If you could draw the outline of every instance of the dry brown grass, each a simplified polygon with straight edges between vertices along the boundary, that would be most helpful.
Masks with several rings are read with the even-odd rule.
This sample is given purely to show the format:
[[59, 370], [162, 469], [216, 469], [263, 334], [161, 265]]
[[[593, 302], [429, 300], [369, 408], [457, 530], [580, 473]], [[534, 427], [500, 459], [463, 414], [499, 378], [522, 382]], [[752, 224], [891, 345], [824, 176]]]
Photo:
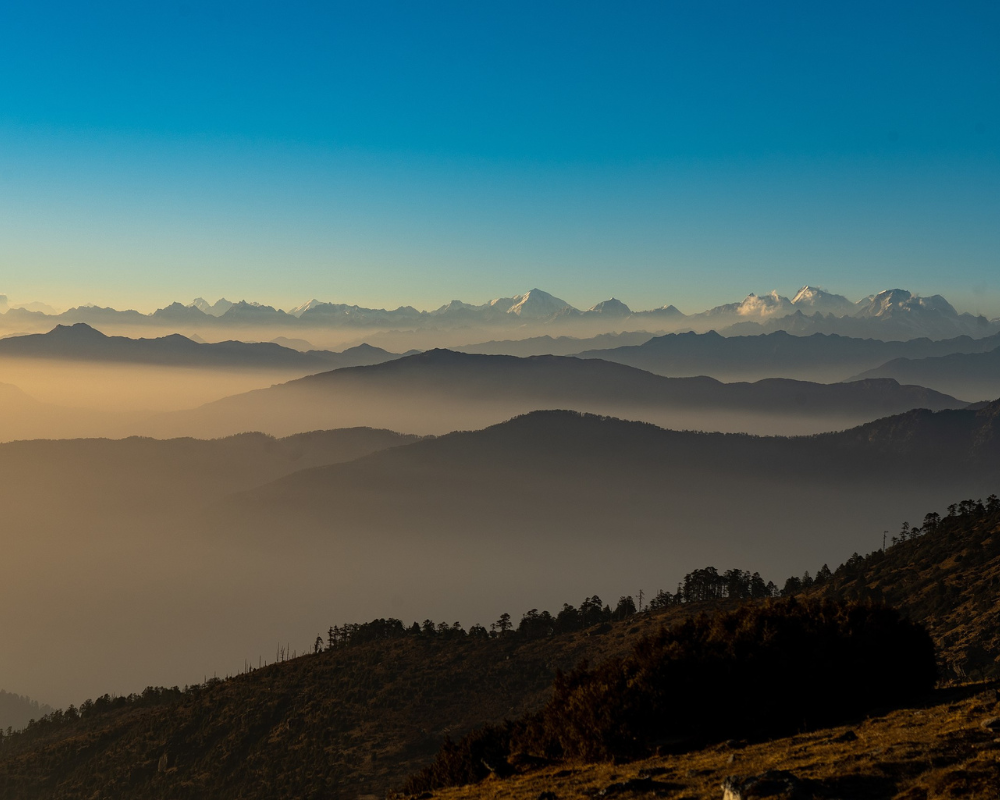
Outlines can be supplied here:
[[[888, 712], [850, 725], [810, 732], [768, 742], [747, 744], [732, 742], [705, 750], [676, 755], [663, 755], [627, 764], [563, 765], [536, 770], [505, 780], [489, 779], [481, 784], [438, 791], [432, 797], [444, 800], [536, 800], [549, 791], [558, 799], [602, 797], [722, 798], [721, 782], [729, 775], [753, 775], [772, 769], [789, 771], [811, 782], [817, 797], [907, 799], [954, 798], [996, 800], [1000, 795], [1000, 734], [982, 726], [982, 722], [1000, 714], [995, 691], [969, 685], [938, 692], [927, 705]], [[654, 783], [632, 790], [613, 786], [631, 779], [652, 777]]]

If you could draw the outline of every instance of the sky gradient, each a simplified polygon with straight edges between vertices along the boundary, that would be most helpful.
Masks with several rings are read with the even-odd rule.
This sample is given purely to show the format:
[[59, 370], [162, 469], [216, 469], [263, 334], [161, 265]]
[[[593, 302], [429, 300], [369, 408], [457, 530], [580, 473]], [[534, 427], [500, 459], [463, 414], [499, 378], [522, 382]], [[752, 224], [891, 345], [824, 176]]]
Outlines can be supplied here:
[[775, 288], [788, 295], [806, 282], [857, 298], [889, 286], [945, 295], [962, 309], [1000, 316], [1000, 6], [994, 3], [605, 3], [127, 4], [97, 1], [84, 3], [4, 3], [0, 10], [0, 253], [0, 291], [16, 302], [43, 300], [63, 307], [88, 302], [147, 310], [193, 296], [247, 298], [285, 307], [313, 298], [366, 305], [436, 307], [455, 297], [475, 303], [539, 286], [582, 308], [614, 294], [637, 309], [672, 303], [689, 312]]

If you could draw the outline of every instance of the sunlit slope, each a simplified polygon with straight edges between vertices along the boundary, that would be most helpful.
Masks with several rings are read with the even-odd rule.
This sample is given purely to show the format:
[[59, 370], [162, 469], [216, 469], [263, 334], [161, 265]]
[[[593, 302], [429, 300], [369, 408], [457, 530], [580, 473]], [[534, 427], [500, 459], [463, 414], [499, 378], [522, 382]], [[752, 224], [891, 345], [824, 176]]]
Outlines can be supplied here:
[[886, 380], [828, 385], [780, 379], [728, 385], [707, 377], [675, 379], [661, 377], [627, 366], [600, 361], [551, 356], [523, 358], [466, 354], [440, 349], [373, 366], [336, 370], [218, 401], [191, 411], [163, 414], [150, 423], [150, 433], [214, 436], [245, 430], [261, 430], [278, 435], [315, 428], [368, 425], [427, 434], [482, 427], [532, 410], [562, 408], [642, 420], [668, 427], [766, 433], [803, 433], [842, 428], [914, 408], [959, 408], [965, 404], [947, 395]]
[[[445, 736], [458, 738], [471, 728], [540, 708], [556, 668], [567, 669], [584, 657], [595, 663], [627, 651], [638, 637], [697, 613], [732, 607], [732, 602], [684, 605], [567, 635], [476, 639], [452, 632], [406, 635], [306, 656], [185, 693], [150, 692], [116, 709], [109, 697], [80, 720], [60, 720], [0, 747], [0, 790], [11, 799], [88, 797], [97, 792], [123, 797], [357, 798], [383, 795], [432, 758]], [[788, 769], [839, 796], [895, 796], [906, 788], [921, 787], [932, 796], [947, 796], [948, 787], [987, 787], [995, 769], [994, 732], [981, 724], [998, 713], [995, 697], [961, 689], [941, 692], [915, 708], [895, 710], [831, 730], [807, 731], [771, 742], [734, 742], [688, 753], [657, 756], [632, 764], [517, 764], [526, 774], [503, 782], [493, 779], [467, 788], [434, 792], [447, 797], [537, 797], [544, 791], [581, 798], [641, 775], [681, 791], [710, 796], [728, 774], [756, 774], [770, 768]], [[895, 547], [860, 570], [845, 566], [815, 592], [841, 598], [875, 585], [924, 622], [954, 663], [965, 663], [975, 647], [996, 643], [978, 619], [998, 612], [995, 594], [990, 591], [1000, 553], [994, 543], [1000, 532], [996, 514], [955, 516], [918, 540]], [[928, 606], [913, 585], [925, 574], [941, 584], [962, 586]], [[977, 618], [969, 618], [966, 593], [981, 599]], [[984, 558], [973, 571], [967, 561], [978, 550]], [[890, 430], [877, 436], [884, 442], [896, 435]]]

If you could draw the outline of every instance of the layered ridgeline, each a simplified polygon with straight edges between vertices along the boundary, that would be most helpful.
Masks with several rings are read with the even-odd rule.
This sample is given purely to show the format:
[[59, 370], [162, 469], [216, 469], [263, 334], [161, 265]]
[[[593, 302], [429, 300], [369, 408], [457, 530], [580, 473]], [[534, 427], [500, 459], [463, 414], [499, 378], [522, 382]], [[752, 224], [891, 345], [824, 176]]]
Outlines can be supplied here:
[[240, 391], [335, 368], [380, 363], [399, 356], [364, 344], [337, 353], [314, 349], [303, 352], [271, 342], [199, 342], [177, 334], [156, 338], [133, 338], [107, 335], [81, 322], [72, 326], [58, 326], [43, 334], [12, 336], [0, 340], [0, 369], [8, 386], [0, 386], [0, 441], [36, 438], [121, 437], [142, 433], [145, 421], [157, 410], [187, 408]]
[[[224, 440], [25, 442], [0, 446], [0, 497], [11, 538], [0, 566], [0, 624], [12, 648], [31, 656], [0, 663], [0, 685], [62, 705], [114, 688], [129, 692], [149, 683], [193, 683], [271, 654], [278, 639], [302, 646], [327, 625], [323, 609], [335, 609], [339, 619], [452, 617], [457, 606], [464, 624], [493, 620], [509, 606], [557, 608], [564, 598], [670, 589], [694, 566], [723, 562], [766, 575], [796, 574], [881, 546], [882, 532], [966, 496], [987, 497], [1000, 485], [996, 405], [975, 411], [911, 412], [840, 433], [790, 439], [667, 431], [650, 425], [567, 412], [536, 412], [490, 428], [415, 442], [384, 432], [315, 434], [301, 441], [358, 435], [369, 450], [318, 446], [311, 456], [260, 434]], [[89, 654], [67, 671], [62, 655], [68, 649]]]
[[365, 425], [434, 434], [481, 427], [533, 410], [561, 408], [641, 420], [673, 428], [796, 434], [843, 428], [913, 408], [944, 409], [965, 406], [955, 398], [916, 386], [902, 386], [891, 380], [875, 380], [831, 385], [781, 379], [725, 384], [711, 378], [665, 378], [628, 366], [601, 361], [552, 356], [522, 358], [458, 353], [446, 350], [435, 350], [376, 365], [330, 371], [217, 401], [193, 410], [165, 414], [150, 422], [148, 431], [154, 435], [220, 436], [246, 430], [260, 430], [277, 435], [344, 425]]
[[563, 331], [684, 330], [756, 333], [784, 330], [807, 334], [817, 332], [887, 339], [946, 338], [960, 335], [985, 336], [998, 332], [998, 321], [958, 311], [940, 295], [922, 297], [902, 289], [887, 289], [856, 301], [807, 285], [789, 299], [774, 291], [762, 295], [750, 294], [742, 300], [687, 315], [671, 304], [645, 310], [633, 309], [617, 298], [606, 299], [584, 310], [540, 289], [476, 304], [455, 300], [430, 311], [403, 305], [395, 309], [375, 309], [314, 299], [286, 311], [256, 302], [219, 300], [212, 305], [200, 298], [187, 305], [175, 302], [150, 314], [90, 306], [77, 307], [57, 314], [50, 309], [9, 308], [0, 302], [0, 327], [17, 330], [62, 324], [84, 323], [131, 329], [156, 327], [183, 330], [229, 329], [287, 331], [310, 329], [379, 329], [425, 331], [516, 329], [520, 333], [558, 329]]
[[[300, 352], [274, 344], [220, 343], [203, 345], [179, 336], [150, 340], [108, 337], [83, 325], [42, 335], [0, 340], [0, 347], [9, 342], [6, 374], [38, 388], [47, 403], [10, 386], [0, 393], [0, 440], [142, 435], [218, 437], [254, 430], [281, 436], [318, 429], [365, 426], [434, 434], [489, 425], [536, 409], [565, 408], [647, 421], [667, 427], [790, 435], [840, 429], [913, 408], [962, 408], [966, 403], [938, 392], [881, 378], [834, 385], [779, 379], [727, 384], [705, 377], [670, 379], [620, 364], [555, 356], [521, 358], [458, 353], [441, 349], [402, 357], [364, 345], [342, 353]], [[150, 412], [143, 403], [188, 410]], [[57, 372], [49, 371], [49, 360], [60, 359]], [[289, 374], [315, 373], [289, 382]]]
[[[104, 686], [134, 686], [138, 680], [193, 682], [218, 669], [271, 650], [270, 615], [285, 617], [309, 588], [290, 576], [302, 563], [244, 551], [239, 545], [222, 548], [203, 534], [206, 511], [232, 492], [244, 491], [307, 467], [349, 461], [381, 449], [412, 443], [417, 437], [370, 429], [347, 429], [298, 435], [280, 440], [260, 434], [246, 434], [219, 440], [44, 440], [0, 444], [0, 505], [3, 509], [4, 557], [0, 561], [0, 623], [11, 658], [0, 659], [0, 686], [62, 706]], [[257, 629], [252, 646], [243, 635], [247, 629]], [[223, 529], [239, 534], [236, 521]], [[323, 564], [313, 574], [331, 569]], [[276, 592], [276, 580], [286, 587]]]
[[974, 364], [988, 357], [981, 355], [965, 357], [956, 354], [984, 354], [992, 351], [1000, 352], [1000, 334], [976, 338], [965, 336], [941, 340], [918, 338], [903, 341], [857, 338], [832, 334], [793, 335], [784, 331], [760, 335], [723, 336], [714, 331], [701, 334], [690, 332], [651, 337], [640, 343], [623, 343], [570, 351], [582, 358], [595, 358], [628, 365], [660, 375], [678, 377], [705, 375], [728, 381], [780, 377], [826, 382], [847, 380], [852, 376], [893, 378], [902, 383], [928, 387], [970, 400], [1000, 397], [1000, 382], [993, 380], [997, 391], [981, 393], [981, 385], [969, 393], [970, 383], [943, 383], [930, 372], [896, 369], [886, 362], [900, 363], [898, 359], [923, 360]]
[[[623, 748], [621, 755], [631, 759], [659, 746], [675, 752], [736, 734], [758, 739], [794, 727], [802, 740], [802, 719], [781, 716], [800, 702], [774, 671], [770, 695], [744, 698], [748, 713], [755, 702], [768, 703], [762, 716], [721, 713], [696, 715], [697, 737], [686, 732], [668, 739], [616, 739], [626, 729], [615, 726], [599, 737], [601, 726], [583, 725], [589, 700], [615, 689], [613, 664], [631, 664], [644, 678], [627, 684], [631, 693], [653, 688], [657, 675], [674, 675], [653, 699], [662, 704], [677, 694], [676, 713], [698, 702], [687, 686], [710, 677], [705, 668], [725, 671], [725, 682], [749, 679], [739, 661], [729, 665], [730, 648], [757, 648], [761, 670], [788, 645], [802, 662], [819, 655], [825, 665], [824, 689], [848, 692], [842, 697], [812, 688], [817, 703], [808, 709], [813, 725], [852, 721], [873, 707], [907, 701], [927, 689], [934, 670], [918, 631], [889, 612], [864, 607], [812, 606], [806, 597], [796, 605], [765, 606], [723, 587], [714, 599], [683, 593], [637, 613], [634, 599], [623, 596], [612, 610], [595, 597], [552, 614], [531, 610], [518, 619], [503, 615], [489, 630], [428, 622], [410, 626], [391, 620], [332, 627], [317, 640], [315, 652], [232, 677], [182, 689], [149, 689], [131, 697], [101, 697], [31, 725], [25, 733], [4, 738], [0, 750], [0, 790], [9, 798], [129, 797], [352, 798], [380, 796], [429, 763], [447, 737], [457, 741], [472, 729], [530, 715], [544, 708], [565, 740], [559, 748], [584, 748], [570, 760], [604, 757], [589, 746]], [[819, 583], [805, 589], [786, 579], [787, 593], [823, 594], [834, 604], [866, 591], [898, 596], [906, 613], [919, 616], [952, 659], [976, 660], [980, 675], [996, 670], [997, 650], [980, 655], [990, 634], [966, 608], [970, 598], [980, 598], [984, 617], [998, 612], [992, 584], [1000, 562], [1000, 514], [995, 500], [963, 502], [941, 520], [935, 518], [888, 549], [820, 572]], [[906, 776], [961, 765], [967, 780], [979, 773], [962, 762], [995, 734], [979, 727], [979, 710], [971, 725], [982, 735], [955, 738], [942, 720], [940, 739], [914, 746], [914, 718], [890, 717], [910, 735]], [[457, 781], [535, 769], [567, 755], [551, 751], [519, 758], [492, 734], [472, 738], [475, 772]], [[961, 587], [928, 604], [914, 588], [927, 574], [946, 586]], [[892, 794], [894, 770], [888, 769], [853, 787]], [[547, 691], [558, 669], [570, 669], [585, 657], [595, 666], [558, 682], [554, 696]], [[744, 742], [722, 749], [719, 761], [729, 758], [730, 772], [742, 770]], [[718, 619], [681, 625], [690, 616], [751, 603]], [[643, 704], [618, 704], [625, 726], [642, 720]], [[575, 773], [548, 769], [547, 778], [555, 782]], [[773, 626], [770, 637], [752, 636], [756, 625]], [[691, 585], [705, 584], [706, 569], [689, 575]], [[757, 585], [747, 573], [737, 572], [739, 587]], [[840, 731], [831, 741], [853, 742], [856, 734]], [[420, 778], [440, 786], [441, 770]], [[655, 790], [647, 777], [631, 790]], [[852, 663], [835, 672], [841, 656]], [[952, 645], [966, 641], [964, 656]], [[883, 744], [892, 731], [878, 731]], [[965, 563], [975, 553], [976, 569]]]
[[305, 374], [344, 367], [381, 363], [399, 356], [382, 349], [363, 344], [338, 352], [312, 349], [304, 352], [272, 342], [247, 342], [231, 340], [213, 343], [195, 341], [179, 334], [153, 338], [131, 338], [123, 336], [108, 336], [83, 322], [68, 326], [59, 324], [47, 333], [7, 337], [0, 340], [0, 359], [41, 359], [82, 362], [102, 362], [159, 366], [228, 369], [257, 369], [280, 370]]
[[1000, 347], [984, 352], [961, 352], [931, 357], [900, 357], [862, 373], [853, 379], [888, 378], [907, 383], [915, 383], [942, 391], [948, 391], [968, 400], [981, 400], [994, 398], [1000, 395]]

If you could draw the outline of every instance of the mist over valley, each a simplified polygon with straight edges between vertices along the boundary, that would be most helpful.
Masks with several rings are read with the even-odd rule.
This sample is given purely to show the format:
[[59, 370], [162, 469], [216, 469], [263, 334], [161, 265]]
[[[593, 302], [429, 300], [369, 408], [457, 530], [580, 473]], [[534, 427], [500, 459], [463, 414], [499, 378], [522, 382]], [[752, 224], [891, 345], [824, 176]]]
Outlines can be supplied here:
[[1000, 174], [999, 5], [877, 6], [634, 4], [246, 4], [206, 3], [0, 3], [0, 742], [0, 800], [584, 800], [621, 798], [965, 800], [996, 797], [1000, 762]]

